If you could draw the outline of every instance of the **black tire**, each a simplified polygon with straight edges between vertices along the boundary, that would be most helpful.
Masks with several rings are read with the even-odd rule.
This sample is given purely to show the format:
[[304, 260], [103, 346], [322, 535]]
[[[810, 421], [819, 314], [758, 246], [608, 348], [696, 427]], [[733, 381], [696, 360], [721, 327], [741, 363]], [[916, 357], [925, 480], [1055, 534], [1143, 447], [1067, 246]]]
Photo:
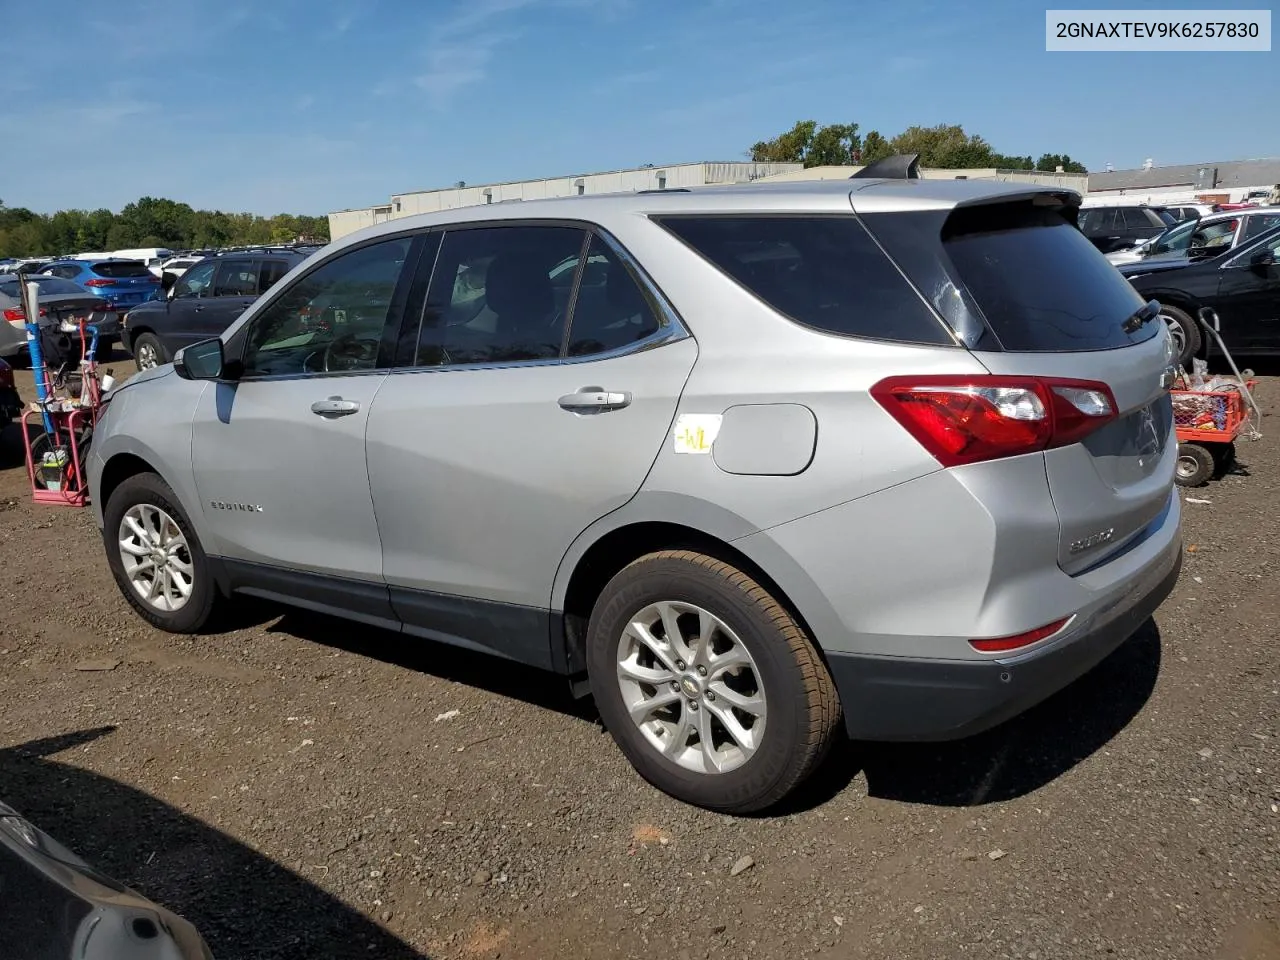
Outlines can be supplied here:
[[[604, 589], [593, 610], [588, 628], [588, 671], [597, 708], [616, 743], [642, 777], [657, 788], [682, 801], [715, 810], [741, 814], [761, 811], [778, 803], [812, 773], [826, 755], [840, 723], [841, 707], [831, 676], [810, 640], [787, 610], [752, 578], [730, 565], [707, 555], [686, 551], [665, 551], [644, 556], [619, 572]], [[618, 651], [627, 623], [647, 606], [664, 600], [694, 604], [715, 615], [734, 632], [752, 657], [767, 703], [767, 722], [762, 741], [737, 769], [715, 774], [693, 772], [665, 757], [646, 738], [629, 715], [618, 680]]]
[[1216, 467], [1214, 457], [1206, 447], [1196, 443], [1179, 443], [1175, 479], [1177, 484], [1186, 487], [1199, 487], [1213, 477]]
[[1174, 362], [1190, 371], [1193, 358], [1201, 355], [1202, 345], [1202, 334], [1197, 321], [1189, 314], [1178, 308], [1162, 304], [1160, 314], [1165, 320], [1175, 338], [1175, 344], [1180, 338], [1183, 346], [1180, 353], [1174, 357]]
[[134, 358], [136, 368], [140, 371], [150, 368], [144, 365], [140, 358], [149, 350], [154, 350], [157, 361], [157, 365], [169, 362], [171, 358], [161, 342], [155, 334], [148, 332], [143, 332], [131, 341], [131, 351]]
[[[200, 632], [211, 620], [222, 599], [212, 576], [208, 559], [186, 513], [171, 488], [155, 474], [145, 473], [128, 478], [113, 491], [104, 508], [104, 543], [110, 568], [122, 594], [138, 614], [150, 624], [166, 632], [185, 634]], [[192, 571], [192, 591], [185, 604], [175, 611], [162, 611], [148, 604], [138, 594], [129, 580], [120, 554], [119, 533], [123, 519], [128, 511], [139, 504], [147, 504], [160, 508], [172, 518], [186, 540]]]

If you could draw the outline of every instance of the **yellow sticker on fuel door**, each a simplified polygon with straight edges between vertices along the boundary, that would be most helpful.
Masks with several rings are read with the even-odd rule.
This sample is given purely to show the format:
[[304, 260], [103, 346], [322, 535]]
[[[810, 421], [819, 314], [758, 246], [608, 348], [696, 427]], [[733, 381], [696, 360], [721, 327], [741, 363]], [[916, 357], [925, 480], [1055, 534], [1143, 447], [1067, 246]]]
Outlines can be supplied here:
[[673, 431], [675, 452], [679, 454], [709, 454], [721, 426], [722, 415], [714, 414], [686, 414], [678, 417]]

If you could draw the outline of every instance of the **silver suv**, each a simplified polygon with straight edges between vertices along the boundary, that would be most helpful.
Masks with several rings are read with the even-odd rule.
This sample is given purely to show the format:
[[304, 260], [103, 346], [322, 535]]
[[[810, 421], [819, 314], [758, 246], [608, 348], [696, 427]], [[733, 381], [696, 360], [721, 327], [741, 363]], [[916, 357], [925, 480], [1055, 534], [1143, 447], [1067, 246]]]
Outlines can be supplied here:
[[855, 739], [956, 739], [1010, 718], [1083, 674], [1128, 637], [1171, 591], [1182, 559], [1168, 380], [1171, 346], [1154, 304], [1145, 303], [1075, 226], [1077, 194], [985, 182], [861, 180], [588, 197], [470, 208], [388, 222], [334, 243], [294, 269], [225, 332], [115, 390], [92, 444], [91, 488], [111, 568], [126, 598], [149, 623], [173, 632], [201, 631], [228, 597], [248, 593], [495, 655], [571, 679], [578, 694], [590, 693], [617, 743], [644, 778], [678, 798], [725, 811], [755, 811], [777, 803], [817, 766], [841, 725]]

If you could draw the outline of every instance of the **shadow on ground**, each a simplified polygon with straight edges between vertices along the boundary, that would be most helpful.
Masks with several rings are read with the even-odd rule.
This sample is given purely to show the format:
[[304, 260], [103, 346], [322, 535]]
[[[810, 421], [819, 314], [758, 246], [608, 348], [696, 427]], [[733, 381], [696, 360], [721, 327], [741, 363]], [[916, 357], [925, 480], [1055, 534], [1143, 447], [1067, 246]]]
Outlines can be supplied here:
[[[344, 620], [298, 610], [289, 610], [266, 628], [268, 633], [283, 633], [298, 639], [334, 648], [447, 680], [481, 688], [496, 694], [587, 721], [597, 721], [598, 715], [590, 698], [578, 700], [571, 695], [569, 682], [565, 677], [492, 656], [417, 637], [369, 627], [355, 630]], [[282, 609], [264, 605], [257, 608], [256, 620], [260, 625], [273, 615], [280, 616]]]
[[963, 740], [930, 744], [906, 743], [875, 744], [840, 741], [825, 764], [783, 812], [794, 812], [822, 804], [844, 789], [860, 770], [865, 773], [870, 796], [896, 801], [947, 806], [978, 806], [1023, 796], [1045, 786], [1106, 745], [1135, 718], [1150, 697], [1158, 676], [1161, 658], [1160, 635], [1154, 620], [1149, 619], [1133, 636], [1093, 670], [1047, 700], [994, 729]]
[[113, 727], [81, 731], [0, 750], [0, 798], [101, 871], [193, 922], [219, 960], [295, 960], [306, 957], [420, 960], [424, 956], [320, 888], [214, 828], [128, 785], [48, 759], [54, 755], [111, 734]]

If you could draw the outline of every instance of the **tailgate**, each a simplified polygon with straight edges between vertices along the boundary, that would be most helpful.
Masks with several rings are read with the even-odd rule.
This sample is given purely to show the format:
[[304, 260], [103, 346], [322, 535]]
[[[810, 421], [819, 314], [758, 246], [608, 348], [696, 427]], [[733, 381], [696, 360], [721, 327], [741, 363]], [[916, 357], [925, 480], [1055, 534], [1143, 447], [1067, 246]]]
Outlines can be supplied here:
[[1127, 281], [1077, 229], [1072, 201], [1045, 193], [1031, 200], [1002, 198], [959, 206], [931, 222], [922, 214], [911, 228], [869, 225], [973, 353], [993, 375], [1088, 382], [1110, 394], [1110, 416], [1076, 442], [1050, 446], [1042, 454], [1059, 525], [1058, 561], [1064, 571], [1075, 574], [1106, 560], [1137, 540], [1169, 506], [1176, 459], [1171, 401], [1165, 383], [1173, 356], [1167, 330]]

